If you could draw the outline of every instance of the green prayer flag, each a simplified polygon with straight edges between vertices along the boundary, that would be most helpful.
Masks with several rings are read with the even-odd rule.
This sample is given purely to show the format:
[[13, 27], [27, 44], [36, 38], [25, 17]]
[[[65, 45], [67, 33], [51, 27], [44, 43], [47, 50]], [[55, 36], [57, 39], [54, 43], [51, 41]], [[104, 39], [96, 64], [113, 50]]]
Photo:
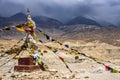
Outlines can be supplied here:
[[119, 71], [112, 68], [111, 69], [111, 73], [118, 73]]

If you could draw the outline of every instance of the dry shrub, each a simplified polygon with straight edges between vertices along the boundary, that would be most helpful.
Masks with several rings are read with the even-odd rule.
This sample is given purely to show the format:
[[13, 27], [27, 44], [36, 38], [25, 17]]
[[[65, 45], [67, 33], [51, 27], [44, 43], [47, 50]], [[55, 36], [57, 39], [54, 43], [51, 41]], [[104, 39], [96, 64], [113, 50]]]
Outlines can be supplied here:
[[44, 50], [43, 53], [48, 53], [48, 51]]
[[20, 48], [15, 48], [5, 51], [6, 54], [18, 54], [23, 50]]
[[75, 57], [75, 60], [79, 59], [79, 56], [77, 54]]
[[1, 45], [0, 49], [4, 49], [3, 45], [2, 47]]
[[41, 52], [40, 48], [38, 51], [39, 52]]
[[4, 50], [1, 50], [1, 53], [4, 53]]
[[43, 53], [40, 54], [43, 56]]

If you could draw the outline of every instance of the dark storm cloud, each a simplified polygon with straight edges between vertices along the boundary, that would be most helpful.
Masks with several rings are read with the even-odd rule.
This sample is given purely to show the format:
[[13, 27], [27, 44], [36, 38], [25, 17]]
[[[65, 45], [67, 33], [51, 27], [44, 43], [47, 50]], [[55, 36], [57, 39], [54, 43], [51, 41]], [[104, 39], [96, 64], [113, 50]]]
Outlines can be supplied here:
[[6, 2], [2, 0], [0, 2], [0, 15], [7, 16], [12, 15], [16, 13], [22, 11], [20, 12], [24, 11], [24, 5], [18, 3]]
[[18, 12], [22, 12], [21, 11], [25, 13], [25, 9], [28, 8], [30, 8], [32, 16], [33, 15], [41, 15], [51, 17], [58, 19], [62, 21], [65, 21], [75, 17], [80, 16], [80, 15], [85, 16], [99, 20], [105, 20], [111, 22], [116, 22], [116, 18], [120, 17], [119, 15], [120, 11], [120, 1], [118, 0], [0, 0], [0, 14], [3, 15], [11, 15]]

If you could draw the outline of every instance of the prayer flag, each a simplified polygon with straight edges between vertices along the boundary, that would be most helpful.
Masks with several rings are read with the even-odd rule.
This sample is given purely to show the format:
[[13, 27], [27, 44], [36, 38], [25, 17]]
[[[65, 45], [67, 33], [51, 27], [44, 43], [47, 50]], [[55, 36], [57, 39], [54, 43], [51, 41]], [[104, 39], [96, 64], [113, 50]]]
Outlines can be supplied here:
[[105, 66], [106, 71], [110, 71], [111, 68], [109, 66]]
[[47, 34], [46, 36], [46, 39], [49, 40], [50, 40], [50, 38]]
[[112, 68], [110, 69], [111, 73], [118, 73], [120, 72]]
[[63, 45], [68, 48], [69, 48], [69, 45]]

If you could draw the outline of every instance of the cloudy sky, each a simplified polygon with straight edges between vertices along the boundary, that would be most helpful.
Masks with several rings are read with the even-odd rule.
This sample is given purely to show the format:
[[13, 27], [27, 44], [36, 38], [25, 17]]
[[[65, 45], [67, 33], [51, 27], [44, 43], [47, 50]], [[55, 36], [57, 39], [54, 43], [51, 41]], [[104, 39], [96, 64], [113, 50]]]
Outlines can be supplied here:
[[81, 16], [85, 16], [90, 18], [98, 20], [102, 20], [114, 23], [117, 23], [120, 17], [120, 0], [0, 0], [0, 15], [5, 16], [9, 16], [14, 14], [18, 12], [24, 12], [25, 14], [26, 8], [30, 8], [31, 14], [34, 15], [41, 15], [50, 17], [55, 18], [62, 21], [66, 21], [70, 19], [81, 15]]

